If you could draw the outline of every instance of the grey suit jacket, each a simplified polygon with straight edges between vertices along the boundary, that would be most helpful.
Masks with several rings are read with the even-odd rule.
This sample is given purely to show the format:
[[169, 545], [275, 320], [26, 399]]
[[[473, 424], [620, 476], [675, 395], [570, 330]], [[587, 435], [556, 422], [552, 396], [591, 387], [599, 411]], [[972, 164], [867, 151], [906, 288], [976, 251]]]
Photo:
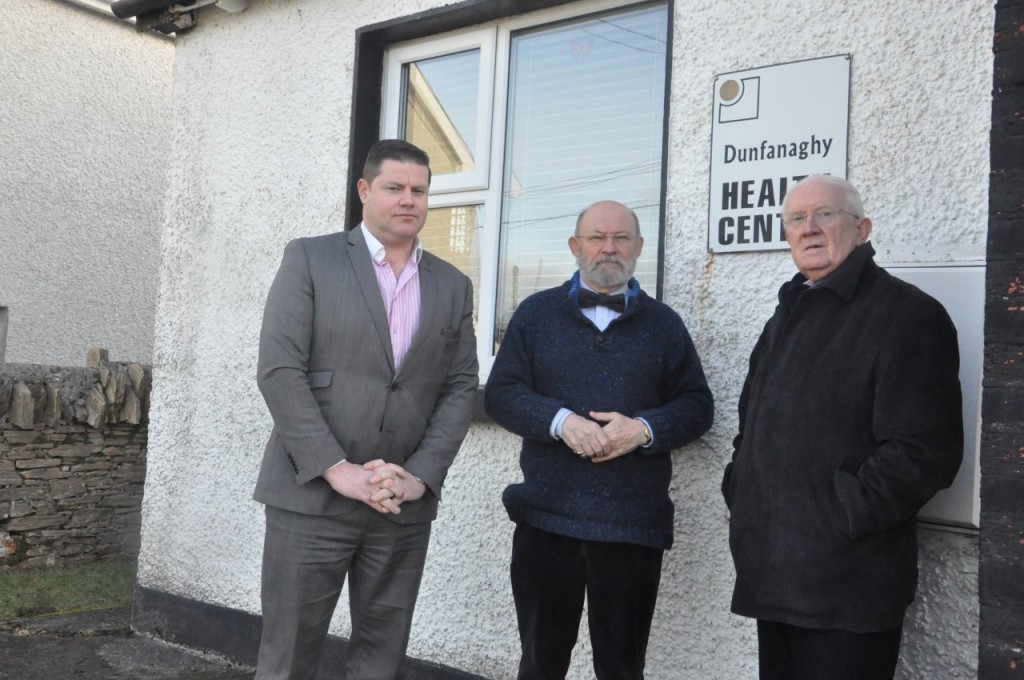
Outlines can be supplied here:
[[402, 505], [402, 513], [386, 517], [403, 524], [434, 520], [443, 481], [471, 422], [473, 400], [478, 380], [471, 283], [468, 278], [448, 263], [425, 252], [418, 266], [421, 290], [420, 325], [399, 369], [396, 373], [385, 308], [363, 234], [357, 230], [289, 242], [267, 298], [260, 339], [257, 382], [274, 422], [253, 497], [259, 502], [300, 513], [319, 515], [343, 515], [363, 504], [336, 493], [320, 475], [342, 459], [359, 464], [379, 458], [396, 463], [424, 481], [429, 490], [422, 498]]

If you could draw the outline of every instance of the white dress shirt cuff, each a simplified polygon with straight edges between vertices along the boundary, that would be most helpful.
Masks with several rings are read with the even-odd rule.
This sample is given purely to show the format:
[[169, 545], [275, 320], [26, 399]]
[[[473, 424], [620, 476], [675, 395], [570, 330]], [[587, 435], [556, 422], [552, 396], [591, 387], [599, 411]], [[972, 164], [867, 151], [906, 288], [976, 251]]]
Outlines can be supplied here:
[[566, 419], [575, 412], [565, 408], [561, 408], [556, 414], [550, 426], [549, 432], [553, 439], [561, 440], [562, 428]]

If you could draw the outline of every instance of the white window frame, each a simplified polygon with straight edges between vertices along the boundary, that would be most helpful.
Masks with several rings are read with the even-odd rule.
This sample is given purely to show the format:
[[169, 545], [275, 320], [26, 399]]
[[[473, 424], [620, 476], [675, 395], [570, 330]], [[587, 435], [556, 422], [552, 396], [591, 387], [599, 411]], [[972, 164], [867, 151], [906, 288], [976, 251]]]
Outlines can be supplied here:
[[[429, 204], [432, 209], [466, 205], [482, 205], [482, 232], [479, 236], [480, 282], [475, 294], [477, 298], [477, 350], [481, 382], [486, 381], [494, 360], [493, 350], [497, 299], [501, 197], [506, 146], [510, 48], [512, 35], [519, 30], [576, 19], [609, 11], [647, 5], [647, 1], [594, 0], [564, 5], [502, 20], [485, 28], [463, 29], [389, 46], [384, 55], [384, 77], [381, 107], [381, 138], [400, 138], [402, 67], [408, 63], [476, 48], [480, 48], [477, 136], [475, 153], [477, 161], [474, 172], [435, 176], [431, 181]], [[658, 242], [660, 235], [652, 235], [654, 242]]]
[[480, 50], [478, 81], [479, 85], [477, 105], [476, 137], [474, 150], [475, 168], [473, 172], [440, 175], [432, 179], [430, 190], [431, 195], [442, 193], [486, 188], [489, 168], [488, 163], [491, 133], [492, 89], [494, 82], [494, 28], [460, 32], [440, 39], [431, 38], [389, 48], [387, 52], [383, 88], [384, 92], [381, 127], [383, 138], [400, 138], [403, 132], [399, 128], [401, 118], [402, 70], [406, 64], [431, 58], [476, 49]]

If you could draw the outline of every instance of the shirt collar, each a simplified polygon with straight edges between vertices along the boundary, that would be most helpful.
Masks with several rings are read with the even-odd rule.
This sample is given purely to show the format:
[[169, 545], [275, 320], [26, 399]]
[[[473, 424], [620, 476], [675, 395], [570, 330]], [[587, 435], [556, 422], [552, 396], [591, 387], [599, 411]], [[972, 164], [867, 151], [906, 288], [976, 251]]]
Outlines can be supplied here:
[[[625, 294], [629, 289], [628, 284], [625, 284], [618, 289], [608, 292], [609, 295], [621, 294]], [[581, 288], [594, 292], [598, 292], [589, 285], [580, 276], [579, 283]]]
[[[362, 221], [360, 225], [369, 253], [374, 262], [379, 265], [385, 263], [386, 251], [384, 245], [373, 235]], [[423, 254], [423, 249], [421, 241], [417, 235], [415, 242], [412, 257], [414, 262], [419, 263]]]

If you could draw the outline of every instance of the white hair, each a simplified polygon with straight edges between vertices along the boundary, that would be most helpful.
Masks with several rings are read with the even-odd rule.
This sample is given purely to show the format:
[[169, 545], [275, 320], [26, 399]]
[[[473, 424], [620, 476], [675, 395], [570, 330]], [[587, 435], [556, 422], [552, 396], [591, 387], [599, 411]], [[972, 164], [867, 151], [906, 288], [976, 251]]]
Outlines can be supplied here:
[[805, 185], [818, 183], [830, 185], [842, 191], [847, 205], [841, 207], [859, 218], [865, 217], [862, 199], [858, 191], [854, 185], [845, 179], [836, 176], [824, 174], [817, 174], [808, 176], [801, 180], [788, 191], [784, 199], [782, 208], [784, 213], [790, 195], [798, 188]]

